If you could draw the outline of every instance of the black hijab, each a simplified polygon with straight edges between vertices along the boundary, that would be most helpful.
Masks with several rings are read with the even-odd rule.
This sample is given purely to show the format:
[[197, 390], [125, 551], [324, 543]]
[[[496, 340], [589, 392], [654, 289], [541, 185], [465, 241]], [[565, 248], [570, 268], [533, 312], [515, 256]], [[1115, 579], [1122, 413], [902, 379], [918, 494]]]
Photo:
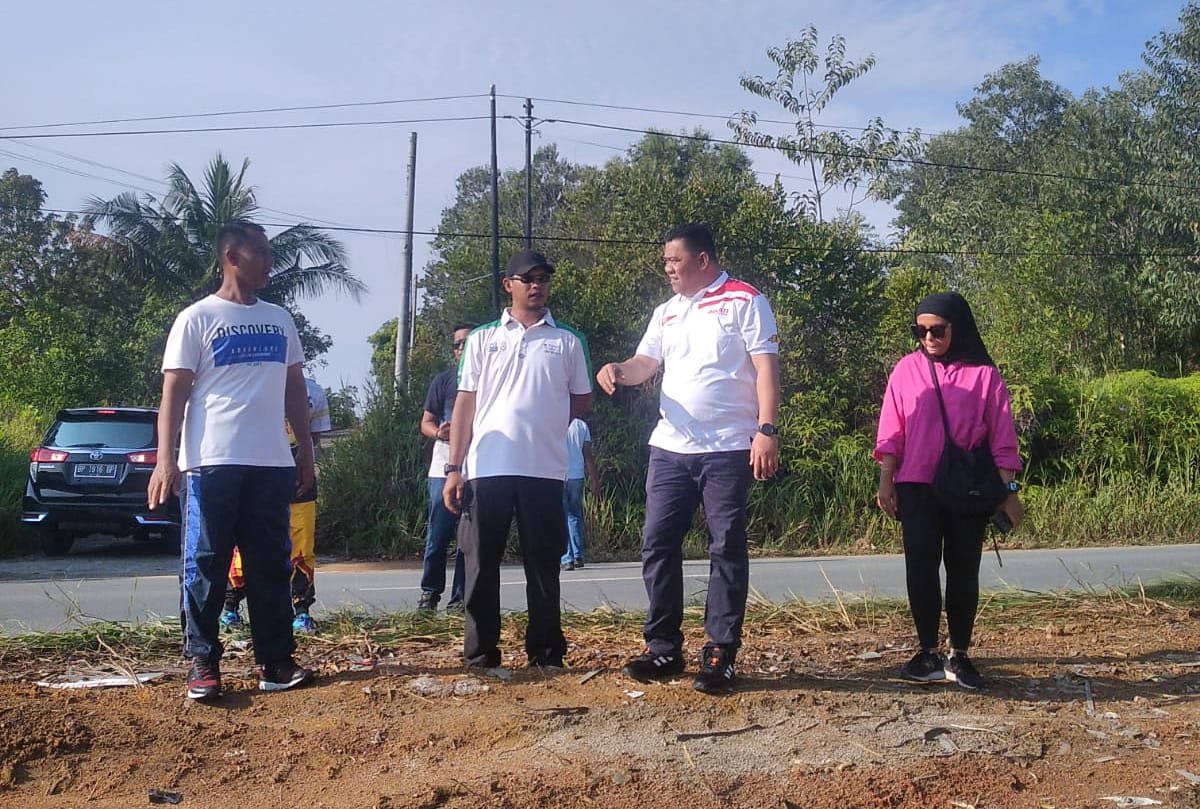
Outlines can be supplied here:
[[[950, 349], [940, 357], [928, 356], [935, 361], [944, 363], [959, 362], [970, 365], [995, 365], [979, 334], [973, 314], [967, 301], [956, 292], [945, 292], [927, 295], [917, 306], [914, 317], [923, 314], [932, 314], [944, 319], [952, 324]], [[924, 352], [924, 345], [919, 346]]]

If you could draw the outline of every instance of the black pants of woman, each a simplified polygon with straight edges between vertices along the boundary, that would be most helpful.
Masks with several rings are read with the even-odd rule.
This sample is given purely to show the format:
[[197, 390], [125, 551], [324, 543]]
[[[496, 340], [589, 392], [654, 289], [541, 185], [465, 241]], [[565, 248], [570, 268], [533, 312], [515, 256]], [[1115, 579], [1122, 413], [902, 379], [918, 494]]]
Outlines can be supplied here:
[[902, 529], [908, 601], [922, 649], [938, 649], [942, 602], [939, 568], [944, 561], [946, 572], [946, 614], [951, 648], [966, 651], [970, 646], [979, 597], [979, 571], [987, 519], [982, 517], [967, 517], [949, 512], [938, 503], [927, 484], [897, 483], [898, 514]]

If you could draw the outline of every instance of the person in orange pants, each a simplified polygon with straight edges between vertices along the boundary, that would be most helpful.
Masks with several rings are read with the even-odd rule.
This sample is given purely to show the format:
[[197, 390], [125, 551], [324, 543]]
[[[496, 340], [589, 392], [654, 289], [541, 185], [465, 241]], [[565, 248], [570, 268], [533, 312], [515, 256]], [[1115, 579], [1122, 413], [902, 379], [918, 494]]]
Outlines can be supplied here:
[[[291, 563], [291, 589], [294, 614], [293, 631], [299, 633], [314, 633], [317, 626], [308, 612], [315, 601], [315, 565], [316, 485], [311, 490], [290, 505]], [[224, 609], [220, 619], [221, 626], [230, 629], [238, 629], [244, 625], [240, 612], [241, 599], [245, 598], [241, 554], [235, 549], [229, 573]], [[331, 428], [327, 397], [321, 385], [306, 377], [310, 417], [310, 431], [313, 436], [315, 456], [318, 436]], [[294, 452], [295, 440], [289, 428], [288, 433]]]

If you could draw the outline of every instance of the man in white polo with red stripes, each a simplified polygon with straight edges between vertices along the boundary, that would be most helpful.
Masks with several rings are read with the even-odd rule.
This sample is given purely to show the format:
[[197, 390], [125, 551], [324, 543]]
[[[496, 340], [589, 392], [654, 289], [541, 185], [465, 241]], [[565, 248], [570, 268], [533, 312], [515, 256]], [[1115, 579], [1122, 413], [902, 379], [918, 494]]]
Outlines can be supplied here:
[[647, 500], [642, 553], [644, 579], [649, 603], [644, 631], [645, 651], [626, 665], [623, 672], [639, 680], [666, 679], [684, 672], [682, 544], [698, 505], [703, 504], [709, 535], [710, 572], [705, 611], [706, 642], [694, 688], [705, 693], [724, 693], [734, 686], [734, 660], [739, 647], [750, 576], [746, 536], [746, 506], [751, 479], [767, 480], [778, 470], [778, 439], [775, 426], [780, 396], [777, 328], [770, 306], [755, 287], [729, 277], [719, 266], [713, 238], [706, 224], [691, 224], [674, 229], [664, 236], [665, 272], [675, 295], [656, 309], [633, 358], [601, 367], [596, 379], [603, 390], [612, 395], [617, 385], [640, 385], [662, 368], [660, 419], [649, 440], [650, 455], [646, 486]]

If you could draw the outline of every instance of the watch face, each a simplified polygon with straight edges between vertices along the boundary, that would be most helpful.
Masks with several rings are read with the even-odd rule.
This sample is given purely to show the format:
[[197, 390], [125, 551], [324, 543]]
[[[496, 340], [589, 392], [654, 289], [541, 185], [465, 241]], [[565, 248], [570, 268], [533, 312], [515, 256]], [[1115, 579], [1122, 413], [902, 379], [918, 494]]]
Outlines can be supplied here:
[[759, 431], [765, 435], [769, 436], [775, 436], [777, 433], [777, 429], [774, 425], [765, 423], [759, 426]]

